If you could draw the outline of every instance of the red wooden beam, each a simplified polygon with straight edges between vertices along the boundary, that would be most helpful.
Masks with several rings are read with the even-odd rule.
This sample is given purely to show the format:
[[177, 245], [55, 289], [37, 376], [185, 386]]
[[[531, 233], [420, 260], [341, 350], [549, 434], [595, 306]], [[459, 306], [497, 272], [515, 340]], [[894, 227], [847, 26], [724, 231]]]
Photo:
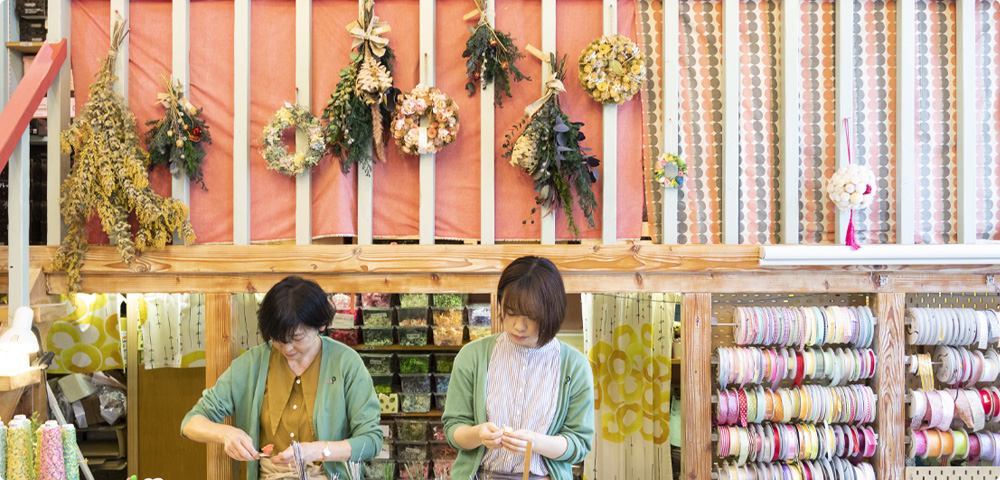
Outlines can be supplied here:
[[30, 68], [25, 74], [6, 106], [0, 113], [0, 171], [5, 167], [13, 151], [42, 99], [45, 95], [67, 56], [66, 40], [64, 39], [57, 43], [53, 44], [47, 42], [42, 46]]

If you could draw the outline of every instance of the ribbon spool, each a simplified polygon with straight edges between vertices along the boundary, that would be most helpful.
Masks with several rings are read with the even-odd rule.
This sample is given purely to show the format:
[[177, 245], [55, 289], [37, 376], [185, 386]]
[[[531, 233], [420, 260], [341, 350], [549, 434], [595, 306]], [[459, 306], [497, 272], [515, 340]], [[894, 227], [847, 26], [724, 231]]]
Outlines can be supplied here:
[[979, 310], [959, 308], [907, 308], [905, 316], [908, 343], [912, 345], [921, 345], [976, 346], [984, 350], [988, 345], [1000, 343], [1000, 314], [991, 310]]
[[75, 427], [71, 424], [61, 425], [61, 431], [62, 449], [64, 464], [64, 468], [66, 476], [66, 480], [79, 480], [80, 476], [79, 469], [79, 458], [76, 452], [77, 444], [76, 432]]
[[19, 415], [9, 422], [7, 436], [7, 461], [6, 478], [11, 479], [29, 479], [32, 471], [34, 453], [31, 445], [30, 436], [28, 430], [30, 423], [23, 415]]
[[734, 340], [737, 345], [785, 346], [802, 348], [830, 344], [847, 344], [860, 348], [870, 347], [874, 336], [874, 328], [878, 320], [867, 306], [849, 307], [839, 306], [817, 307], [749, 307], [741, 306], [736, 308], [734, 316], [735, 323]]
[[0, 476], [7, 476], [7, 462], [6, 458], [7, 452], [7, 427], [0, 420]]
[[66, 480], [65, 463], [63, 452], [63, 447], [62, 430], [56, 421], [48, 421], [37, 430], [38, 456], [39, 469], [38, 470], [38, 480]]
[[746, 425], [755, 423], [796, 421], [801, 422], [837, 424], [865, 424], [875, 421], [877, 397], [871, 387], [864, 385], [852, 385], [840, 387], [826, 387], [814, 385], [807, 385], [802, 387], [769, 391], [759, 387], [755, 390], [737, 390], [733, 389], [719, 392], [713, 400], [716, 404], [716, 425]]

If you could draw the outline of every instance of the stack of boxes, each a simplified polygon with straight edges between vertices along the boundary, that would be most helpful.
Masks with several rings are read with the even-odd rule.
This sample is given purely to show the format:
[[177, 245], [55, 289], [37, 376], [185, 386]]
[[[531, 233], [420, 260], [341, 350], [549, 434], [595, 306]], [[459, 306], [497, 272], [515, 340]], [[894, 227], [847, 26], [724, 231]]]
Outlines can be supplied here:
[[46, 0], [16, 0], [15, 5], [15, 13], [19, 18], [20, 34], [19, 38], [21, 42], [43, 42], [46, 40], [47, 30], [46, 18], [47, 12], [47, 5]]

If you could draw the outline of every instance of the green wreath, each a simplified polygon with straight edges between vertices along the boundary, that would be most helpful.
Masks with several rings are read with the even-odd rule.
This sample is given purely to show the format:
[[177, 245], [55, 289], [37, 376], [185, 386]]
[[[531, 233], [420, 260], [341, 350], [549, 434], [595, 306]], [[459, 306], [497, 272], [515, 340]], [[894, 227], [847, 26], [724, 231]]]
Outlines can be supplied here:
[[[326, 152], [326, 139], [320, 121], [306, 107], [286, 103], [284, 107], [278, 110], [264, 130], [261, 153], [265, 160], [268, 168], [290, 176], [294, 176], [304, 172], [317, 164]], [[308, 147], [305, 152], [290, 154], [285, 147], [282, 138], [283, 132], [288, 128], [294, 126], [297, 132], [301, 131], [308, 135]]]

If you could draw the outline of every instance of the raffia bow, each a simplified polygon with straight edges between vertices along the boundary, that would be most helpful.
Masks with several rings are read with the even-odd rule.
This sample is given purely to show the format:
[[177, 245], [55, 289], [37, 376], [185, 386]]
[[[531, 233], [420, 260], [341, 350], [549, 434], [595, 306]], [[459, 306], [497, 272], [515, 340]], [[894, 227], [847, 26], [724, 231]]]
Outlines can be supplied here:
[[347, 26], [349, 33], [353, 38], [352, 45], [352, 49], [364, 44], [369, 51], [374, 55], [381, 58], [385, 53], [388, 42], [388, 39], [379, 36], [380, 34], [385, 33], [389, 30], [387, 22], [380, 21], [378, 17], [373, 15], [366, 26], [362, 25], [363, 19], [356, 20]]
[[562, 81], [554, 76], [545, 83], [545, 92], [542, 97], [526, 107], [525, 108], [525, 116], [530, 118], [553, 96], [566, 91], [565, 87]]

